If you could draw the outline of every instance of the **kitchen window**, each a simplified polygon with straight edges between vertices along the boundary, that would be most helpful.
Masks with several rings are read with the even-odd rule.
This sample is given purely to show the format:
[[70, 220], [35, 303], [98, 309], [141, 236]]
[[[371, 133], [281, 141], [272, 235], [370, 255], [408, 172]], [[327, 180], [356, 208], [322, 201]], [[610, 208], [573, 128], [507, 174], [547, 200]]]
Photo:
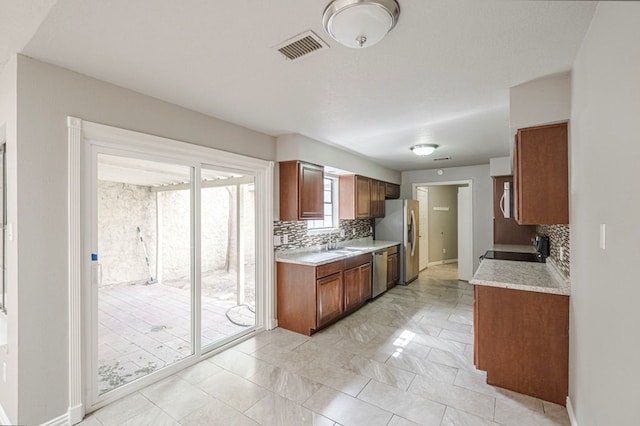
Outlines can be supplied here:
[[311, 220], [307, 221], [307, 229], [315, 231], [326, 230], [338, 228], [338, 181], [336, 177], [330, 176], [324, 176], [324, 192], [323, 196], [324, 206], [324, 218], [321, 220]]

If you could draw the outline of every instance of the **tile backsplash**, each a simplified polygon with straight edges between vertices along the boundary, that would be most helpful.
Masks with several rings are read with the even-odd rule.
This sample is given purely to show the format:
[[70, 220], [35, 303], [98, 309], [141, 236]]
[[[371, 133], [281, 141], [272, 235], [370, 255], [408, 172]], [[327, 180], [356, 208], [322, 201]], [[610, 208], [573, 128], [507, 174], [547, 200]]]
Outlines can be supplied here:
[[[550, 237], [550, 256], [563, 274], [568, 278], [570, 275], [570, 226], [568, 225], [537, 225], [536, 230], [537, 234]], [[560, 261], [560, 248], [563, 247], [563, 259]]]
[[[288, 243], [275, 247], [275, 251], [282, 251], [325, 244], [329, 243], [330, 233], [307, 233], [307, 221], [274, 221], [274, 236], [288, 236]], [[348, 240], [365, 238], [373, 236], [372, 230], [374, 223], [374, 219], [358, 219], [352, 220], [342, 219], [338, 221], [340, 230], [344, 230], [344, 237], [340, 237], [340, 232], [334, 231], [332, 237], [333, 241], [339, 242]]]

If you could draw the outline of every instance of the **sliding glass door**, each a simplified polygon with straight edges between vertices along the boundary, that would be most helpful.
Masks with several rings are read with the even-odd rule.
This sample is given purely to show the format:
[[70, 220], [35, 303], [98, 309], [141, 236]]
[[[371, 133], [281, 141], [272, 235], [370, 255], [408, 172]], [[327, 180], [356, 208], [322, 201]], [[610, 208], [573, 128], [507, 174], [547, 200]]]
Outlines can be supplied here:
[[201, 171], [201, 208], [200, 244], [201, 260], [201, 344], [205, 348], [230, 338], [255, 326], [255, 220], [254, 177], [222, 170], [208, 166]]
[[160, 157], [150, 152], [129, 152], [122, 148], [97, 144], [92, 147], [91, 234], [91, 314], [92, 322], [91, 373], [93, 382], [91, 399], [94, 404], [126, 393], [133, 383], [149, 383], [158, 372], [176, 371], [192, 363], [204, 354], [256, 329], [256, 220], [255, 179], [251, 172]]

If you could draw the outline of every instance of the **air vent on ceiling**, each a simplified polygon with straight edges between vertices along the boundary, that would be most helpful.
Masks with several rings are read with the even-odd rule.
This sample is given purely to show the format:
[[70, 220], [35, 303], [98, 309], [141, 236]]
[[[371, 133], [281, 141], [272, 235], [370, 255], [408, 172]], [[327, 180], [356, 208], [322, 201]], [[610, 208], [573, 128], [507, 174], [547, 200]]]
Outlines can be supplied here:
[[328, 45], [321, 40], [316, 34], [311, 31], [307, 31], [284, 42], [280, 45], [275, 47], [277, 50], [290, 60], [295, 60], [328, 47]]
[[449, 156], [446, 157], [434, 158], [433, 161], [442, 161], [449, 160], [452, 158]]

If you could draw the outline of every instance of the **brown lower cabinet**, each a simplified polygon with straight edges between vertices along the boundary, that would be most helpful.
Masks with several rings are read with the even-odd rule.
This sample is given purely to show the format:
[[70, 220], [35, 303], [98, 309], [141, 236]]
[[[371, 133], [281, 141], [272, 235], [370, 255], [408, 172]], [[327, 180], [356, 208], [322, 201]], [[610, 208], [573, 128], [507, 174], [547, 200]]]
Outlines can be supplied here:
[[477, 368], [487, 372], [487, 383], [565, 406], [568, 392], [569, 306], [569, 296], [476, 285], [474, 307], [474, 361]]
[[394, 287], [397, 283], [399, 279], [399, 254], [398, 252], [400, 245], [391, 247], [387, 251], [388, 255], [387, 260], [387, 289]]
[[277, 306], [278, 326], [302, 334], [309, 335], [325, 326], [330, 324], [356, 310], [371, 298], [372, 282], [372, 254], [367, 253], [342, 260], [318, 266], [311, 266], [280, 262], [277, 263]]

